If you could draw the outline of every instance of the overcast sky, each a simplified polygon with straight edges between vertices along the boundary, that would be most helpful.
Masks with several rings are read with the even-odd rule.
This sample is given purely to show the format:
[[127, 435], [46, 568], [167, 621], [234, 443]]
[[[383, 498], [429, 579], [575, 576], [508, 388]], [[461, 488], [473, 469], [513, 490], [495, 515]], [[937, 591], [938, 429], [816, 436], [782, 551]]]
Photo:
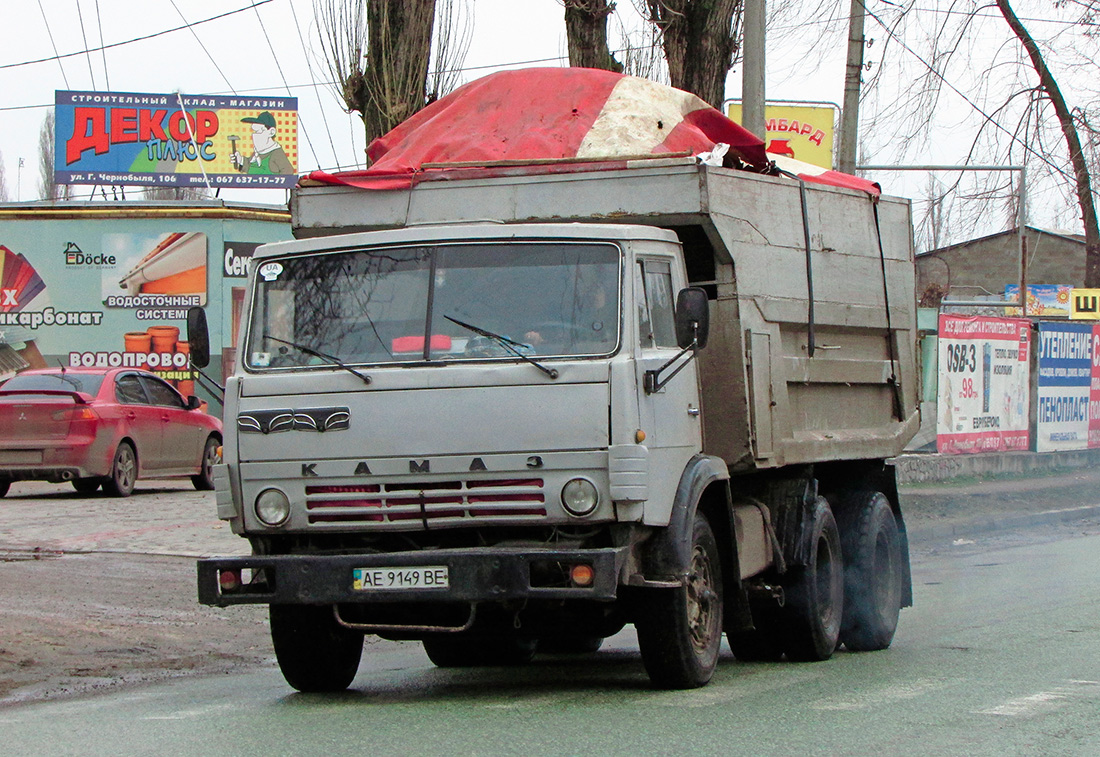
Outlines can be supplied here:
[[[144, 40], [118, 44], [244, 8], [259, 0], [144, 0], [140, 3], [109, 0], [33, 0], [26, 2], [5, 2], [0, 16], [7, 31], [0, 55], [0, 142], [11, 199], [36, 200], [38, 180], [38, 132], [56, 90], [89, 90], [157, 93], [286, 95], [288, 90], [299, 99], [301, 170], [354, 166], [364, 153], [359, 117], [346, 115], [329, 86], [310, 86], [329, 77], [319, 61], [312, 0], [268, 0], [251, 9]], [[473, 35], [462, 78], [469, 80], [501, 68], [565, 64], [563, 8], [556, 0], [475, 0], [473, 18]], [[804, 76], [769, 96], [839, 100], [844, 61], [838, 57], [830, 65], [813, 64], [812, 77], [820, 82], [831, 73], [835, 87], [814, 86]], [[281, 190], [226, 190], [226, 197], [250, 201], [283, 202]], [[638, 23], [630, 0], [622, 0], [618, 13], [626, 24]], [[739, 71], [730, 75], [728, 96], [740, 95]], [[115, 45], [104, 51], [75, 55], [70, 54], [103, 45]], [[12, 65], [55, 56], [55, 52], [65, 58], [24, 65]], [[25, 159], [20, 178], [17, 159]], [[78, 196], [91, 190], [78, 187]]]
[[[0, 49], [0, 143], [10, 198], [28, 200], [38, 198], [38, 132], [57, 90], [207, 94], [288, 95], [298, 97], [300, 173], [316, 168], [353, 167], [362, 160], [364, 145], [359, 117], [346, 115], [329, 86], [313, 84], [329, 78], [319, 59], [313, 0], [27, 0], [7, 0], [0, 11], [6, 42]], [[499, 68], [565, 64], [563, 8], [557, 0], [477, 0], [473, 4], [473, 35], [462, 78], [469, 81]], [[768, 39], [768, 100], [842, 101], [845, 29], [833, 22], [831, 35], [820, 37], [827, 20], [821, 12], [776, 19]], [[917, 146], [919, 162], [956, 162], [963, 156], [975, 113], [949, 90], [937, 104], [943, 111], [959, 114], [944, 122], [940, 141]], [[969, 43], [993, 52], [1014, 49], [1001, 20], [993, 19]], [[893, 162], [891, 128], [879, 124], [869, 145], [871, 162]], [[226, 199], [283, 204], [285, 190], [223, 190]], [[868, 19], [868, 59], [873, 69], [888, 39], [883, 27]], [[1016, 0], [1019, 14], [1055, 14], [1051, 0]], [[922, 65], [911, 57], [909, 68], [895, 68], [894, 83], [903, 89]], [[618, 15], [628, 27], [638, 23], [631, 0], [619, 0]], [[740, 68], [733, 69], [727, 81], [727, 98], [740, 97]], [[959, 62], [960, 85], [967, 69], [979, 67], [976, 48]], [[848, 2], [839, 0], [828, 6], [834, 17], [846, 17]], [[897, 5], [877, 0], [867, 6], [881, 16]], [[924, 19], [935, 21], [935, 0], [925, 0]], [[1050, 29], [1032, 21], [1036, 36], [1047, 36]], [[102, 52], [72, 55], [102, 45], [111, 46]], [[912, 178], [903, 194], [917, 195]], [[56, 55], [63, 59], [26, 63]], [[619, 35], [613, 26], [610, 36], [615, 45]], [[78, 198], [92, 189], [77, 187]], [[193, 27], [167, 31], [190, 23]], [[20, 176], [19, 157], [25, 162]]]

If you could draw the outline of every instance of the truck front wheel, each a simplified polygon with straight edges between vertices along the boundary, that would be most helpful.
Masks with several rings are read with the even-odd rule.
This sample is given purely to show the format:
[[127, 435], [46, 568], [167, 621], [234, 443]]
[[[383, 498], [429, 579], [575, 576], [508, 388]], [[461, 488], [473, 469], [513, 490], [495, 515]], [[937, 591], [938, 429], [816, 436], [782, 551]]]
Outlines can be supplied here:
[[840, 639], [850, 651], [869, 651], [885, 649], [891, 644], [897, 626], [901, 605], [902, 583], [902, 556], [898, 526], [887, 497], [879, 492], [862, 492], [853, 496], [840, 516], [841, 536], [845, 566], [845, 604]]
[[822, 497], [818, 497], [814, 504], [811, 518], [807, 562], [806, 566], [796, 568], [786, 588], [785, 624], [786, 648], [788, 659], [795, 661], [819, 661], [828, 659], [836, 649], [842, 619], [844, 596], [844, 570], [839, 531], [828, 502]]
[[345, 690], [355, 678], [363, 649], [364, 634], [339, 625], [331, 606], [298, 605], [273, 605], [269, 612], [271, 634], [276, 657], [283, 675], [289, 685], [301, 692], [332, 692]]
[[722, 578], [719, 554], [714, 534], [705, 516], [698, 512], [693, 523], [691, 558], [686, 585], [676, 589], [650, 589], [640, 598], [636, 621], [639, 644], [644, 665], [653, 683], [660, 688], [682, 689], [699, 687], [709, 682], [717, 665], [722, 630], [723, 604]]

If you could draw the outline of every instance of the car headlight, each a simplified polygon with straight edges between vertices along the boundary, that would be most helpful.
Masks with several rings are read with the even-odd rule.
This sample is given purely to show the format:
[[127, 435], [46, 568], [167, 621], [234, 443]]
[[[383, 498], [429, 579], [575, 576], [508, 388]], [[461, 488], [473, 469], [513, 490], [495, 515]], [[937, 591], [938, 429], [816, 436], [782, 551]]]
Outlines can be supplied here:
[[597, 489], [593, 483], [585, 479], [575, 478], [566, 483], [561, 492], [561, 498], [563, 506], [571, 515], [582, 517], [591, 514], [597, 507], [599, 500]]
[[280, 526], [288, 519], [290, 511], [290, 502], [285, 493], [276, 489], [267, 489], [260, 493], [255, 502], [255, 512], [260, 521], [269, 526]]

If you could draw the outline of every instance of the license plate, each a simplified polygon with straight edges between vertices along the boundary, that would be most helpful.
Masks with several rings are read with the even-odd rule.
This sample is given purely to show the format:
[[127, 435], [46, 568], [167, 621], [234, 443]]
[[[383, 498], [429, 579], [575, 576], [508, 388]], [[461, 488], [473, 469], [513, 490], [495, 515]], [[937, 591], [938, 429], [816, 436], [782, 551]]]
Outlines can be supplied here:
[[409, 567], [365, 568], [353, 568], [353, 589], [357, 591], [431, 589], [444, 589], [449, 587], [449, 572], [447, 566], [407, 566]]

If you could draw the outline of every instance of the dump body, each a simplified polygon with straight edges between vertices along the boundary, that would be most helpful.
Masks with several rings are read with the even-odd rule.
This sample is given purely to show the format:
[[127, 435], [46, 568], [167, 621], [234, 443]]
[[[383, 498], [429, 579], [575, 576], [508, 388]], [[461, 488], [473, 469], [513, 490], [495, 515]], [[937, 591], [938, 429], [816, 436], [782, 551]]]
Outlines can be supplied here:
[[408, 190], [368, 192], [349, 187], [303, 187], [292, 197], [292, 220], [297, 238], [399, 227], [491, 220], [506, 223], [563, 222], [638, 224], [672, 229], [679, 237], [690, 284], [705, 287], [711, 300], [711, 342], [700, 354], [704, 451], [741, 470], [834, 460], [884, 458], [898, 454], [919, 427], [912, 234], [908, 201], [813, 184], [804, 187], [810, 249], [807, 253], [799, 182], [672, 159], [655, 166], [651, 160], [627, 169], [531, 175], [518, 168], [510, 175], [423, 182]]

